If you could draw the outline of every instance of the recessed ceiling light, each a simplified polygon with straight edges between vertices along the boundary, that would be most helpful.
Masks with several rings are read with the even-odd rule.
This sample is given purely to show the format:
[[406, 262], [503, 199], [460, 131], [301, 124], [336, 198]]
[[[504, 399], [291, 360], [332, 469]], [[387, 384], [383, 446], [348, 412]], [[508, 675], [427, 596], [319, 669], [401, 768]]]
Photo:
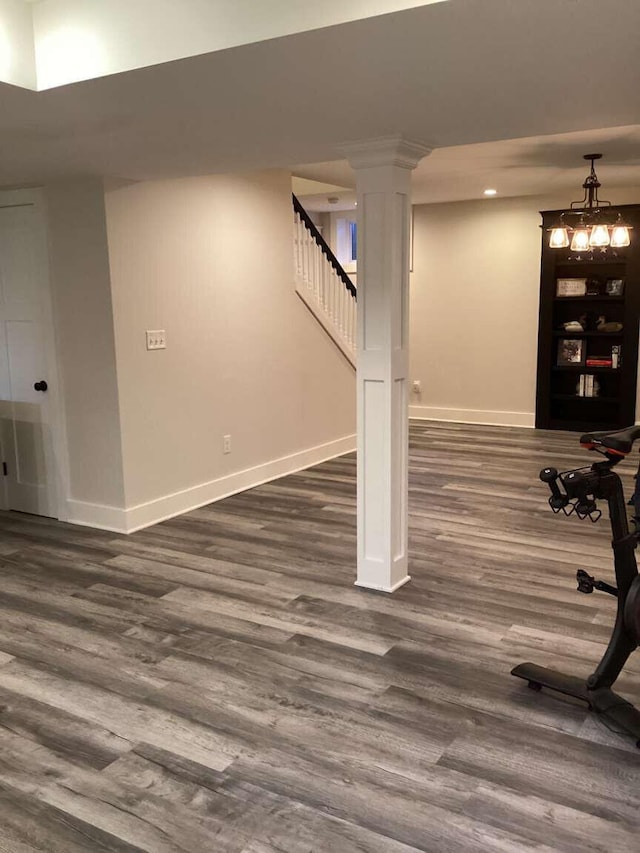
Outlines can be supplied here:
[[484, 190], [484, 195], [487, 196], [494, 196], [498, 193], [496, 189], [489, 188]]

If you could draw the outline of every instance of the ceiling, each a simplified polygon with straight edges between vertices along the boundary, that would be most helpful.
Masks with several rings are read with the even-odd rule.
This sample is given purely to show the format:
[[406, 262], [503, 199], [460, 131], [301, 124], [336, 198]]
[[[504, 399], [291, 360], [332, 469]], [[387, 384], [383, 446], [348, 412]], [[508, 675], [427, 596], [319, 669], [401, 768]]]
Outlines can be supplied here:
[[546, 185], [575, 187], [586, 171], [580, 157], [595, 145], [607, 155], [600, 173], [606, 188], [617, 181], [638, 183], [640, 92], [640, 2], [636, 0], [454, 0], [213, 53], [40, 92], [0, 84], [0, 187], [13, 187], [92, 175], [138, 180], [280, 167], [334, 185], [353, 186], [353, 175], [339, 156], [342, 142], [401, 133], [437, 148], [415, 173], [416, 199], [433, 201], [477, 196], [488, 182], [507, 195], [544, 191]]
[[[584, 153], [603, 153], [603, 159], [595, 165], [602, 185], [601, 196], [615, 202], [615, 193], [608, 193], [609, 188], [640, 187], [640, 124], [625, 127], [595, 130], [442, 148], [436, 150], [421, 162], [412, 174], [412, 201], [416, 204], [456, 201], [483, 198], [484, 189], [494, 188], [500, 197], [565, 193], [567, 202], [582, 197], [581, 185], [591, 166], [583, 160]], [[294, 192], [304, 199], [305, 207], [311, 211], [345, 210], [355, 206], [355, 175], [346, 160], [296, 166], [292, 172], [301, 179], [294, 182]]]

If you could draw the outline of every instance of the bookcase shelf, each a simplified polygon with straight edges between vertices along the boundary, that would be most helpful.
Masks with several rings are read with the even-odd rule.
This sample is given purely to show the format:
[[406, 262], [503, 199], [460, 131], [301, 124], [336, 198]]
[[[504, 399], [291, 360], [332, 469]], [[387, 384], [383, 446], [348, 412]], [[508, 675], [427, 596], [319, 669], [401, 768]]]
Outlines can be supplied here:
[[[575, 254], [568, 249], [551, 249], [548, 245], [549, 230], [563, 211], [542, 211], [542, 240], [536, 405], [536, 424], [537, 428], [582, 431], [622, 428], [635, 422], [640, 312], [640, 205], [627, 205], [611, 209], [614, 214], [619, 211], [632, 227], [631, 245], [623, 250]], [[557, 280], [586, 279], [589, 290], [600, 288], [600, 294], [557, 296]], [[612, 358], [613, 347], [618, 351], [618, 367], [588, 366], [584, 363], [587, 358]], [[605, 293], [606, 281], [612, 279], [623, 279], [623, 292], [617, 296]], [[599, 332], [596, 327], [601, 317], [607, 322], [621, 322], [622, 329], [615, 332]], [[578, 391], [587, 381], [597, 387], [593, 396], [579, 396]], [[564, 324], [573, 321], [582, 322], [584, 329], [578, 332], [565, 331]], [[582, 375], [593, 379], [581, 380]]]
[[623, 336], [623, 331], [617, 332], [584, 331], [580, 332], [568, 332], [565, 330], [555, 330], [552, 334], [556, 337], [566, 338], [570, 337], [573, 338], [590, 337], [594, 338], [617, 337], [619, 338]]
[[586, 295], [581, 297], [571, 296], [558, 296], [554, 297], [554, 301], [559, 302], [575, 302], [573, 303], [582, 302], [624, 303], [624, 297], [616, 297], [604, 295]]
[[619, 403], [621, 398], [615, 397], [604, 397], [598, 396], [590, 397], [567, 394], [553, 394], [551, 399], [558, 400], [572, 401], [574, 400], [582, 402], [592, 403], [596, 402], [603, 403]]
[[583, 373], [590, 373], [603, 372], [609, 374], [616, 374], [620, 375], [622, 372], [621, 368], [616, 368], [605, 366], [568, 365], [554, 365], [552, 368], [552, 372], [570, 372], [578, 374]]
[[[595, 250], [593, 258], [590, 253], [582, 253], [584, 257], [577, 257], [565, 254], [570, 250], [552, 250], [560, 253], [565, 252], [560, 266], [581, 267], [587, 262], [591, 268], [598, 267], [625, 266], [628, 260], [628, 254], [624, 255], [617, 255], [611, 254], [606, 257], [600, 257], [600, 250]], [[558, 215], [562, 212], [558, 210]]]
[[[624, 249], [602, 251], [597, 249], [592, 252], [578, 253], [573, 253], [569, 254], [569, 250], [553, 250], [560, 252], [562, 257], [561, 266], [580, 266], [586, 262], [593, 266], [606, 266], [623, 265], [627, 263], [631, 247]], [[629, 209], [638, 205], [627, 205], [616, 209]], [[563, 211], [553, 211], [550, 213], [560, 215]]]

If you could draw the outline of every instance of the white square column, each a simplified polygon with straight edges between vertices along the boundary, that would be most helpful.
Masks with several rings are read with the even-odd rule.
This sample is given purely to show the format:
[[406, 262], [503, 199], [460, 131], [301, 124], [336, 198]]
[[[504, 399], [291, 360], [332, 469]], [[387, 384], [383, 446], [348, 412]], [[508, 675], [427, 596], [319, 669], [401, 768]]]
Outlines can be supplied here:
[[411, 216], [410, 184], [411, 172], [431, 149], [419, 143], [394, 136], [341, 146], [356, 173], [358, 211], [357, 434], [357, 586], [391, 593], [409, 580], [408, 571], [408, 343], [410, 220]]

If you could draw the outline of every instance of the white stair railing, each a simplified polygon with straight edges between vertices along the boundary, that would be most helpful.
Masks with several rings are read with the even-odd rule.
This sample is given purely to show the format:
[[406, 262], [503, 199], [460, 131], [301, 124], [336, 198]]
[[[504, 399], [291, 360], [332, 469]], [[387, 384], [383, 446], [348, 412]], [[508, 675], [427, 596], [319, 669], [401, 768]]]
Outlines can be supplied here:
[[297, 293], [354, 367], [356, 362], [356, 324], [357, 320], [356, 289], [294, 195], [294, 279]]

